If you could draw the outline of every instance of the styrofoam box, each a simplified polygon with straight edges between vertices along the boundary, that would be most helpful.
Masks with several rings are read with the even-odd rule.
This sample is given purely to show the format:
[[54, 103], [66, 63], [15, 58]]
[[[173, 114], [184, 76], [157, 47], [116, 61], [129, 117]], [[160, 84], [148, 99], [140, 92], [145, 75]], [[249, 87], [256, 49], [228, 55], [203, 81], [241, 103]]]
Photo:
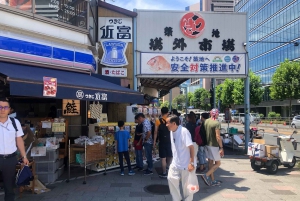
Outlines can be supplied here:
[[253, 143], [249, 142], [248, 144], [248, 148], [247, 155], [251, 155], [251, 156], [255, 155], [253, 156], [258, 157], [260, 158], [265, 157], [265, 145], [263, 144]]
[[40, 161], [35, 163], [36, 168], [36, 172], [39, 173], [51, 173], [56, 171], [61, 165], [61, 160], [56, 159], [58, 160], [54, 161], [50, 161], [40, 162]]
[[44, 183], [51, 183], [55, 182], [58, 178], [58, 171], [56, 171], [52, 173], [37, 173], [38, 177], [39, 180]]
[[47, 150], [46, 152], [46, 156], [36, 156], [32, 158], [36, 161], [34, 162], [40, 161], [44, 161], [42, 162], [49, 161], [56, 161], [58, 159], [59, 155], [59, 150]]

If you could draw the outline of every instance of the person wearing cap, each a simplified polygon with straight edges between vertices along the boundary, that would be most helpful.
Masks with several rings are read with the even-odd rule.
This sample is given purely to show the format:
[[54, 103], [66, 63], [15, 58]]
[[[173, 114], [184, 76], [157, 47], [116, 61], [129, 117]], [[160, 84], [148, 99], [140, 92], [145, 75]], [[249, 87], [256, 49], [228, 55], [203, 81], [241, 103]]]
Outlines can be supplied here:
[[20, 122], [16, 119], [14, 119], [15, 125], [17, 129], [16, 130], [12, 121], [8, 116], [10, 112], [10, 104], [8, 100], [2, 97], [0, 100], [0, 171], [2, 171], [2, 175], [3, 179], [5, 195], [4, 200], [7, 201], [12, 201], [15, 199], [15, 195], [14, 190], [15, 184], [16, 166], [18, 162], [17, 157], [17, 147], [18, 147], [25, 165], [29, 164], [28, 158], [27, 160], [26, 155], [24, 144], [22, 137], [24, 134]]
[[223, 144], [220, 135], [221, 124], [218, 120], [218, 116], [219, 114], [218, 109], [212, 109], [210, 112], [211, 118], [207, 119], [204, 123], [204, 125], [206, 132], [207, 144], [206, 149], [207, 153], [206, 154], [208, 159], [208, 163], [209, 169], [207, 173], [201, 176], [207, 186], [215, 186], [220, 185], [220, 181], [215, 180], [214, 175], [214, 173], [220, 165], [221, 163], [221, 159], [224, 155]]

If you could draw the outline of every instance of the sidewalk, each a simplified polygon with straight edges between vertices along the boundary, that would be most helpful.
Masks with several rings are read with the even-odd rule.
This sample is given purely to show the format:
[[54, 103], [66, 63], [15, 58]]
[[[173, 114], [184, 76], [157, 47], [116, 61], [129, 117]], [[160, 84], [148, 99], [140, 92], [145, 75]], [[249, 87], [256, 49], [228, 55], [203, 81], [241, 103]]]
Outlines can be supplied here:
[[[299, 169], [288, 169], [281, 166], [276, 175], [268, 175], [265, 168], [258, 172], [252, 171], [249, 160], [247, 156], [227, 155], [222, 161], [221, 168], [216, 171], [216, 178], [223, 181], [222, 185], [217, 187], [209, 187], [205, 185], [200, 176], [197, 177], [200, 185], [200, 191], [194, 195], [194, 201], [203, 200], [207, 201], [252, 200], [268, 201], [271, 200], [286, 200], [293, 201], [300, 200], [300, 173]], [[171, 195], [154, 195], [145, 191], [144, 187], [151, 184], [156, 184], [167, 185], [167, 179], [159, 179], [157, 171], [160, 164], [158, 161], [155, 165], [154, 175], [149, 176], [145, 176], [140, 172], [136, 172], [135, 176], [119, 176], [119, 170], [110, 171], [105, 177], [102, 173], [88, 177], [86, 186], [82, 184], [83, 180], [82, 178], [71, 180], [68, 184], [63, 181], [47, 186], [52, 191], [38, 195], [33, 195], [28, 192], [23, 193], [23, 197], [17, 200], [28, 201], [42, 201], [51, 200], [66, 201], [70, 200], [79, 201], [96, 201], [100, 200], [111, 201], [171, 201]], [[0, 198], [3, 200], [3, 194]]]

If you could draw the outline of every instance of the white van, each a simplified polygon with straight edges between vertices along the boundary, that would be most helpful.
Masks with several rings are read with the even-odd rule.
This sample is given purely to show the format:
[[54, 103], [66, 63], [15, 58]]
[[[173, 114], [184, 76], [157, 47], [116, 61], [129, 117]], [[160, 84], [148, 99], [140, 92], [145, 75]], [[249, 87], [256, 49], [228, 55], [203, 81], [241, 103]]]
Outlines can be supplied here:
[[[258, 113], [250, 113], [249, 116], [250, 120], [250, 124], [256, 124], [260, 123], [260, 117]], [[238, 114], [239, 118], [239, 122], [242, 124], [244, 124], [245, 120], [245, 115], [244, 113], [240, 113]]]

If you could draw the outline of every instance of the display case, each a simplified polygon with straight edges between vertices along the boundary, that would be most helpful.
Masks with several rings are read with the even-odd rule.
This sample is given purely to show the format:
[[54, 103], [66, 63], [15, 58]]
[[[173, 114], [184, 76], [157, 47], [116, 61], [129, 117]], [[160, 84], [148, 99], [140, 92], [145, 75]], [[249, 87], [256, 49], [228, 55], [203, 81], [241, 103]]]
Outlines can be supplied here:
[[[110, 169], [119, 167], [119, 159], [115, 149], [115, 144], [114, 135], [119, 129], [117, 125], [117, 123], [101, 123], [93, 125], [95, 126], [91, 129], [95, 129], [90, 133], [94, 133], [88, 136], [92, 138], [92, 135], [97, 135], [101, 136], [105, 139], [106, 145], [106, 160], [99, 163], [93, 165], [89, 167], [91, 170], [99, 172], [104, 171], [106, 166], [106, 169]], [[133, 144], [135, 129], [136, 124], [134, 123], [130, 123], [126, 122], [125, 125], [125, 130], [129, 131], [131, 136], [130, 143]], [[132, 148], [129, 152], [130, 159], [131, 165], [135, 164], [135, 153], [133, 149]], [[127, 164], [125, 158], [124, 161], [124, 166], [128, 165]]]

